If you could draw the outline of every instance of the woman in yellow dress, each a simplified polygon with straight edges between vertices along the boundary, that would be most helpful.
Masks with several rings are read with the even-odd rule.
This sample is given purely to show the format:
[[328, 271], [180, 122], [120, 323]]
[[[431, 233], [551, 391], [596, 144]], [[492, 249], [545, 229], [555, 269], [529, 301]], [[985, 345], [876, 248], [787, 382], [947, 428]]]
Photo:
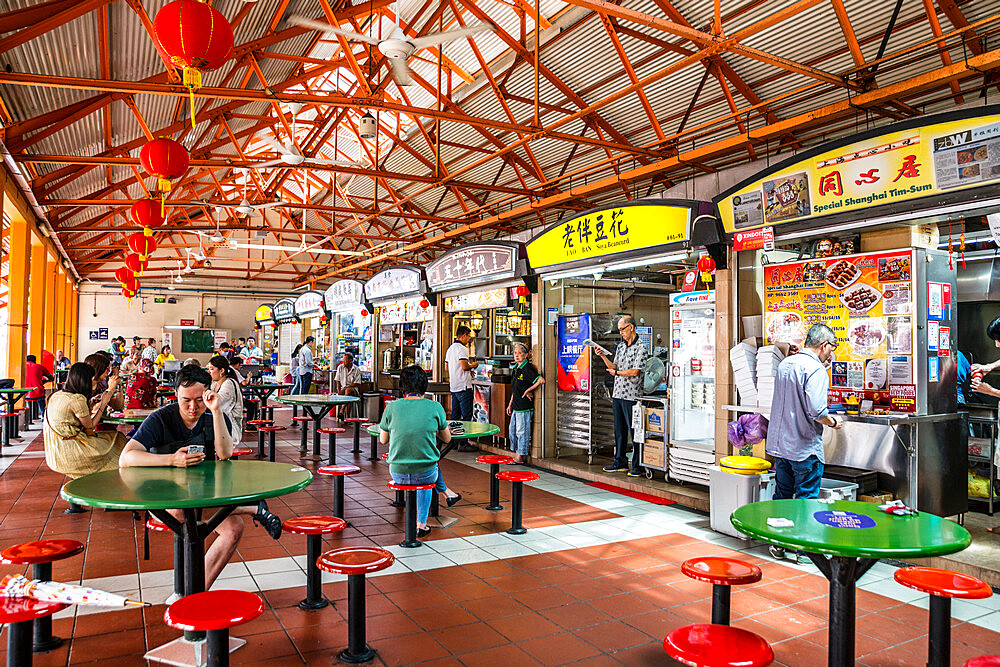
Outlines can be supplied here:
[[[100, 423], [102, 416], [118, 385], [118, 376], [108, 378], [108, 389], [102, 393], [96, 405], [91, 409], [89, 402], [94, 390], [95, 369], [86, 363], [76, 363], [71, 366], [63, 389], [51, 395], [46, 406], [43, 434], [46, 464], [53, 470], [74, 479], [92, 473], [118, 468], [118, 459], [126, 443], [124, 435], [116, 430], [99, 433], [94, 433], [93, 429]], [[68, 512], [84, 511], [73, 504]]]

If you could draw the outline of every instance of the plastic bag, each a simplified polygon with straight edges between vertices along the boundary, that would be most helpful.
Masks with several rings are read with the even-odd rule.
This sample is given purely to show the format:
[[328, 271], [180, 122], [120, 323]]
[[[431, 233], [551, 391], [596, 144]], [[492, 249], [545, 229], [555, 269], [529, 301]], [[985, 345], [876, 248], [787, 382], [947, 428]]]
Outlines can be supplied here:
[[743, 414], [738, 420], [743, 429], [745, 443], [751, 445], [758, 443], [767, 437], [768, 425], [768, 421], [763, 415], [757, 414]]
[[744, 428], [739, 419], [737, 419], [728, 423], [727, 434], [727, 440], [733, 447], [738, 449], [743, 447], [746, 443]]
[[990, 491], [990, 480], [977, 474], [973, 470], [968, 470], [968, 494], [970, 497], [983, 498], [988, 498]]

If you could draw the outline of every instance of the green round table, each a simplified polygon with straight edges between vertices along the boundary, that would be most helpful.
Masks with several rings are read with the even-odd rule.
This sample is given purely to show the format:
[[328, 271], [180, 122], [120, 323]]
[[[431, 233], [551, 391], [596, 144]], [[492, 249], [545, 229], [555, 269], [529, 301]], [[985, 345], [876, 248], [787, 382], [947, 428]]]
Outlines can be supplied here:
[[[757, 502], [740, 507], [731, 515], [731, 522], [737, 530], [753, 538], [788, 549], [803, 550], [830, 582], [828, 664], [833, 667], [854, 665], [856, 582], [881, 558], [905, 559], [944, 555], [964, 550], [972, 541], [967, 530], [952, 521], [922, 512], [912, 516], [894, 516], [881, 511], [872, 503], [845, 501], [826, 503], [817, 500], [796, 499]], [[795, 524], [788, 527], [772, 527], [767, 524], [768, 518], [786, 518]]]
[[358, 402], [360, 397], [334, 394], [303, 394], [281, 396], [275, 399], [279, 402], [289, 405], [302, 407], [305, 412], [314, 420], [312, 456], [317, 460], [320, 456], [320, 439], [319, 428], [324, 417], [336, 406]]
[[[6, 412], [14, 415], [16, 402], [33, 390], [28, 388], [1, 388], [0, 393], [6, 403]], [[17, 424], [17, 417], [5, 417], [5, 423], [8, 436], [3, 440], [7, 441], [11, 438], [18, 438], [19, 434]], [[9, 442], [4, 442], [5, 446]]]
[[145, 417], [117, 417], [103, 416], [100, 423], [120, 425], [140, 425], [145, 419]]

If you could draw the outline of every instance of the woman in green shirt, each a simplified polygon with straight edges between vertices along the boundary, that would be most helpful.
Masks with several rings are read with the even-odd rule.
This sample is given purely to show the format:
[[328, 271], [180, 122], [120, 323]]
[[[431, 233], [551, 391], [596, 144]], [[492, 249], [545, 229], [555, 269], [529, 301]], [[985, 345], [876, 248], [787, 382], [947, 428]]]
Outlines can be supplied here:
[[399, 385], [405, 399], [390, 402], [386, 407], [380, 425], [380, 443], [389, 444], [388, 461], [393, 482], [398, 484], [415, 485], [437, 483], [437, 489], [416, 492], [418, 537], [423, 537], [430, 533], [427, 523], [432, 491], [442, 491], [446, 493], [448, 506], [453, 505], [461, 496], [444, 486], [438, 466], [440, 456], [437, 441], [450, 442], [451, 436], [443, 407], [436, 401], [424, 398], [427, 386], [427, 378], [423, 369], [415, 365], [403, 369], [400, 374]]

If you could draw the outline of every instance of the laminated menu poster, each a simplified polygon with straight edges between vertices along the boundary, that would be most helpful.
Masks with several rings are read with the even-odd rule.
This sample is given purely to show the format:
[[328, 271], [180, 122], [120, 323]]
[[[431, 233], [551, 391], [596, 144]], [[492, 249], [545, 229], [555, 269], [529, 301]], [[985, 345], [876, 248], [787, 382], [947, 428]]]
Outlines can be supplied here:
[[[801, 346], [811, 324], [825, 323], [836, 332], [840, 343], [834, 354], [831, 372], [830, 403], [840, 403], [849, 394], [872, 401], [876, 407], [888, 407], [894, 382], [912, 383], [912, 351], [914, 313], [913, 262], [911, 251], [902, 250], [856, 255], [814, 259], [764, 267], [764, 335], [766, 343], [782, 342]], [[895, 401], [896, 409], [904, 409], [905, 401]], [[909, 392], [896, 390], [896, 396]]]

